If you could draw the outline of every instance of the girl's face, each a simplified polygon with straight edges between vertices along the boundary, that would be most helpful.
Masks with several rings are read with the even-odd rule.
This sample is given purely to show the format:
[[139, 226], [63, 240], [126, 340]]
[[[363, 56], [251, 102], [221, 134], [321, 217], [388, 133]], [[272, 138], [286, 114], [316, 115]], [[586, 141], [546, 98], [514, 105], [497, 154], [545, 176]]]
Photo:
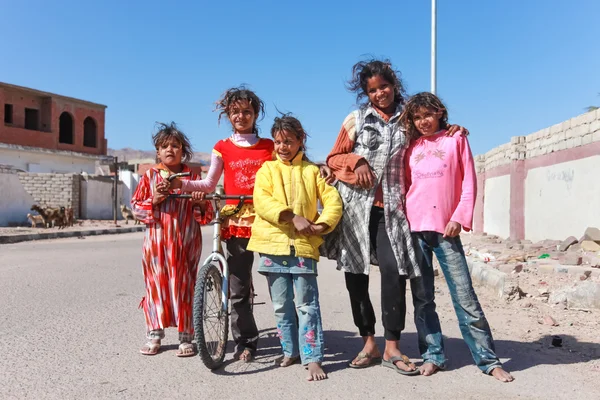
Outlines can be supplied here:
[[182, 156], [183, 152], [181, 143], [175, 139], [171, 138], [159, 145], [157, 151], [157, 155], [159, 159], [164, 165], [170, 169], [178, 167], [182, 161]]
[[375, 107], [385, 112], [392, 112], [394, 107], [394, 88], [393, 84], [389, 82], [379, 75], [375, 75], [367, 80], [367, 94], [370, 101]]
[[230, 122], [233, 127], [235, 132], [245, 134], [249, 133], [253, 133], [253, 130], [256, 119], [256, 114], [252, 106], [248, 100], [240, 100], [231, 105], [228, 115]]
[[289, 161], [293, 160], [298, 153], [303, 143], [292, 133], [286, 130], [277, 132], [274, 138], [274, 145], [275, 151], [279, 156], [281, 160], [285, 161]]
[[442, 115], [442, 112], [431, 109], [425, 107], [421, 107], [413, 114], [413, 121], [416, 128], [422, 136], [429, 136], [433, 135], [440, 130], [440, 119]]

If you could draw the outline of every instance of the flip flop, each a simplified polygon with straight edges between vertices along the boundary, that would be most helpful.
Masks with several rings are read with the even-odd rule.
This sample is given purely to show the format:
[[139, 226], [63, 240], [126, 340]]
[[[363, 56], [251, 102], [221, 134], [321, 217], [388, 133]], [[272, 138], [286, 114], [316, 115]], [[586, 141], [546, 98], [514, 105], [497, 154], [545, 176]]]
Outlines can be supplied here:
[[146, 355], [150, 355], [150, 356], [158, 354], [159, 350], [160, 350], [161, 344], [150, 341], [148, 341], [140, 351], [141, 354]]
[[382, 359], [381, 365], [394, 370], [398, 373], [404, 375], [410, 376], [419, 375], [420, 371], [417, 369], [410, 371], [406, 371], [398, 367], [394, 362], [400, 361], [404, 363], [408, 367], [411, 362], [409, 358], [405, 355], [400, 356], [393, 356], [388, 360]]
[[366, 359], [370, 360], [365, 364], [353, 364], [351, 359], [348, 365], [350, 368], [359, 369], [367, 368], [376, 365], [381, 364], [383, 358], [379, 357], [374, 357], [369, 354], [371, 353], [364, 352], [360, 352], [355, 359], [357, 360], [355, 361], [360, 361]]
[[[194, 347], [192, 343], [181, 343], [178, 348], [178, 352], [177, 350], [176, 355], [178, 357], [190, 357], [195, 355], [196, 353]], [[191, 350], [191, 352], [185, 352], [189, 350]]]

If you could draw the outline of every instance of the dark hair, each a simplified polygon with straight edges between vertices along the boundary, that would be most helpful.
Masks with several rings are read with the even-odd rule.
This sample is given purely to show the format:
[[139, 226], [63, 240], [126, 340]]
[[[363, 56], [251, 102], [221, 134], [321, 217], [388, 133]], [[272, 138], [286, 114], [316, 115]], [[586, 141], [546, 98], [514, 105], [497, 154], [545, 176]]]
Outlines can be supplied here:
[[439, 98], [434, 94], [427, 92], [421, 92], [411, 97], [404, 106], [404, 109], [400, 118], [400, 123], [406, 131], [407, 135], [410, 139], [418, 138], [420, 135], [414, 123], [414, 115], [421, 107], [438, 112], [443, 112], [439, 120], [440, 129], [447, 129], [448, 125], [448, 114], [447, 109]]
[[368, 97], [367, 88], [367, 83], [369, 79], [375, 76], [380, 76], [394, 86], [394, 102], [398, 104], [404, 104], [406, 95], [405, 88], [401, 80], [401, 73], [393, 69], [390, 61], [386, 59], [384, 60], [373, 59], [362, 61], [355, 64], [352, 69], [352, 77], [347, 83], [348, 90], [356, 93], [358, 103], [363, 97]]
[[182, 161], [186, 162], [192, 160], [193, 156], [194, 156], [192, 147], [189, 140], [185, 134], [179, 130], [174, 122], [168, 124], [157, 122], [158, 131], [152, 136], [153, 142], [156, 149], [157, 150], [166, 142], [174, 139], [180, 143], [182, 147]]
[[308, 135], [304, 129], [300, 121], [289, 113], [281, 114], [281, 116], [274, 119], [273, 125], [271, 129], [271, 135], [274, 139], [279, 132], [286, 131], [294, 135], [302, 144], [300, 150], [304, 152], [303, 159], [308, 162], [309, 160], [306, 154], [306, 142]]
[[263, 101], [252, 91], [248, 89], [242, 84], [238, 87], [231, 88], [225, 91], [221, 97], [216, 103], [215, 111], [220, 111], [218, 120], [220, 124], [221, 116], [229, 116], [232, 106], [239, 101], [248, 101], [253, 109], [256, 116], [253, 126], [253, 132], [258, 135], [258, 129], [256, 125], [256, 120], [264, 118], [265, 108]]

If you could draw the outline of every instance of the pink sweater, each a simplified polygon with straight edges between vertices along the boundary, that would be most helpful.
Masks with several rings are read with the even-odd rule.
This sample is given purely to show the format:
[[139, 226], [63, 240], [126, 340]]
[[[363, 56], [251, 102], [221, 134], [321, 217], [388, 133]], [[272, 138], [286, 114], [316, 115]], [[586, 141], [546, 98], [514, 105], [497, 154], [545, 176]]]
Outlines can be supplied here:
[[443, 234], [449, 221], [459, 222], [465, 231], [471, 230], [476, 193], [476, 174], [472, 154], [466, 137], [459, 133], [452, 136], [446, 136], [444, 130], [434, 135], [427, 137], [423, 136], [412, 142], [405, 156], [405, 170], [407, 187], [406, 204], [406, 214], [412, 231], [416, 232], [425, 231], [434, 231]]

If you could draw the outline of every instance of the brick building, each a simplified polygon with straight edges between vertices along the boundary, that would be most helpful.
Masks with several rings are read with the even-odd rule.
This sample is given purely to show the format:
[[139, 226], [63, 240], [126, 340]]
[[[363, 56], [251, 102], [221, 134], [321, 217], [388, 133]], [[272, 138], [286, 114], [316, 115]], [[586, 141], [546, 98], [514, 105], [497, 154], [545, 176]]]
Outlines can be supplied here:
[[107, 142], [105, 136], [105, 112], [106, 106], [82, 100], [0, 82], [0, 164], [7, 164], [28, 172], [95, 173], [96, 162], [107, 154]]

